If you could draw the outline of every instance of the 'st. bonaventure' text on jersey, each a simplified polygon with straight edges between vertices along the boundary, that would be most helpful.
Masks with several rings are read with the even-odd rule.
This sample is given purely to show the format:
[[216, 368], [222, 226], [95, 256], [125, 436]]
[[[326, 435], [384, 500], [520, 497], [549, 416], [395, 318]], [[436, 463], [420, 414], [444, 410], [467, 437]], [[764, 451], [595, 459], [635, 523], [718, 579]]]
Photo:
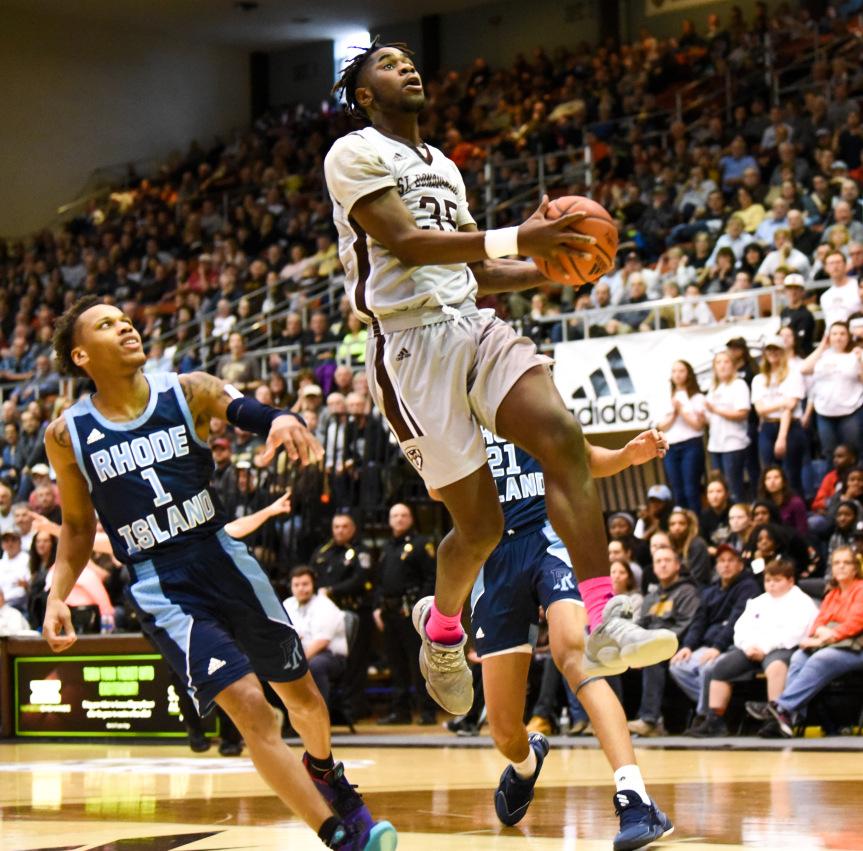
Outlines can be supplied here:
[[366, 235], [350, 214], [354, 204], [362, 198], [382, 189], [394, 188], [420, 228], [453, 231], [474, 222], [468, 208], [464, 183], [457, 166], [439, 150], [429, 145], [418, 148], [401, 139], [368, 127], [344, 136], [335, 142], [325, 159], [325, 177], [333, 205], [333, 216], [339, 237], [339, 254], [346, 273], [345, 286], [355, 311], [367, 320], [401, 311], [421, 309], [443, 304], [458, 305], [476, 296], [476, 281], [467, 264], [406, 266], [382, 245]]
[[504, 515], [504, 541], [509, 532], [537, 524], [546, 521], [545, 485], [543, 473], [538, 461], [522, 449], [482, 428], [482, 432], [486, 445], [489, 466], [495, 481]]
[[227, 518], [218, 498], [209, 488], [213, 467], [212, 455], [207, 443], [196, 434], [192, 417], [176, 373], [146, 375], [150, 388], [149, 402], [140, 416], [128, 422], [112, 422], [98, 413], [89, 396], [81, 399], [64, 413], [78, 465], [86, 479], [99, 519], [110, 538], [115, 555], [121, 562], [134, 563], [180, 552], [184, 545], [213, 533], [224, 525]]

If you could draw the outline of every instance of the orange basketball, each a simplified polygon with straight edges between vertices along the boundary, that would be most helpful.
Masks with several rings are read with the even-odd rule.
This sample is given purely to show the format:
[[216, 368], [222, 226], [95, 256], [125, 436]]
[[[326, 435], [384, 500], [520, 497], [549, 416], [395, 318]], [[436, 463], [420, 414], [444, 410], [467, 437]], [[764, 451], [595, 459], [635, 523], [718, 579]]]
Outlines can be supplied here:
[[564, 196], [550, 202], [547, 217], [554, 220], [567, 213], [583, 212], [587, 215], [572, 228], [578, 232], [594, 237], [597, 244], [580, 249], [593, 255], [588, 260], [571, 253], [561, 256], [559, 260], [550, 262], [539, 258], [533, 258], [541, 273], [549, 279], [561, 284], [578, 287], [596, 280], [613, 269], [618, 245], [618, 231], [614, 220], [601, 205], [584, 196]]

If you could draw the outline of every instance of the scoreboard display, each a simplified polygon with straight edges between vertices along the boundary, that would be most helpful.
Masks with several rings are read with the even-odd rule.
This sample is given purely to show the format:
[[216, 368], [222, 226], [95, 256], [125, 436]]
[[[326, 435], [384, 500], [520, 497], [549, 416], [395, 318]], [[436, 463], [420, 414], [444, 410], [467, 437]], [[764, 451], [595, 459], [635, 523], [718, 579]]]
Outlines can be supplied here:
[[[154, 654], [87, 656], [22, 656], [14, 658], [15, 735], [46, 737], [165, 737], [182, 738], [187, 735], [169, 667], [161, 656]], [[205, 732], [214, 734], [218, 730], [215, 712], [204, 719]]]

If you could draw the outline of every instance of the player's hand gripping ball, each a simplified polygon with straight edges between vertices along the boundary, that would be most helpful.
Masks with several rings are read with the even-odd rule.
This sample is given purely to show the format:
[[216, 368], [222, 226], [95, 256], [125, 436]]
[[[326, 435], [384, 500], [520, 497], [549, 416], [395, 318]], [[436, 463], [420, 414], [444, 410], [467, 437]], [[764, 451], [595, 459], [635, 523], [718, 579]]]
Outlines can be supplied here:
[[[565, 214], [583, 212], [584, 218], [572, 224], [572, 230], [595, 238], [595, 245], [579, 246], [580, 253], [561, 251], [554, 262], [534, 257], [534, 261], [541, 273], [550, 280], [565, 285], [578, 287], [595, 281], [612, 270], [618, 246], [618, 230], [610, 214], [599, 204], [584, 196], [565, 196], [550, 202], [545, 216], [550, 219], [556, 219]], [[590, 256], [582, 256], [582, 252]]]

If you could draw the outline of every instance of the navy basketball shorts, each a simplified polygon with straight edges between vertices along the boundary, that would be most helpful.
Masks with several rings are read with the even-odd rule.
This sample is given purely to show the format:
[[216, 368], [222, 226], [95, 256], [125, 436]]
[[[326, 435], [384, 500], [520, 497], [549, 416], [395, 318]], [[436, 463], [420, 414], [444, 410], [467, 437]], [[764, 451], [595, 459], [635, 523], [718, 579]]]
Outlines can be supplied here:
[[532, 652], [538, 631], [539, 605], [547, 610], [551, 604], [563, 599], [583, 606], [569, 554], [547, 520], [544, 525], [538, 525], [517, 533], [501, 542], [482, 567], [471, 594], [471, 624], [477, 652], [482, 657], [513, 652]]
[[135, 580], [126, 593], [138, 613], [142, 629], [185, 683], [201, 716], [212, 710], [216, 695], [247, 674], [253, 673], [263, 680], [285, 682], [297, 680], [307, 672], [308, 666], [299, 637], [261, 566], [244, 545], [221, 530], [211, 537], [189, 546], [179, 557], [134, 565]]

